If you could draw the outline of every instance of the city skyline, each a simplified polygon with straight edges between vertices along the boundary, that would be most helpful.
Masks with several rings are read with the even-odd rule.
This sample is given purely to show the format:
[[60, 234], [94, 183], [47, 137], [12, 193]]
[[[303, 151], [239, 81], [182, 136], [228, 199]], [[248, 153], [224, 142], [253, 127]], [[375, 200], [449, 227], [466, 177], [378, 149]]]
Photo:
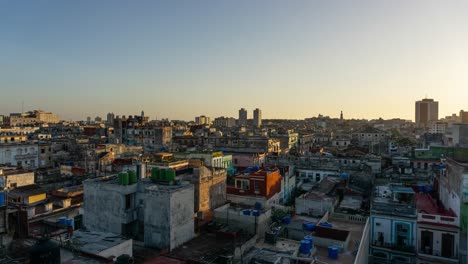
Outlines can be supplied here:
[[66, 120], [83, 120], [87, 117], [104, 116], [109, 112], [120, 114], [140, 113], [143, 109], [149, 117], [190, 120], [199, 115], [237, 117], [239, 108], [247, 108], [250, 119], [254, 108], [262, 109], [263, 119], [301, 119], [321, 114], [338, 118], [342, 109], [345, 119], [403, 118], [414, 121], [414, 102], [427, 96], [440, 102], [439, 116], [443, 117], [467, 108], [468, 88], [468, 32], [468, 3], [464, 1], [394, 1], [390, 2], [364, 1], [357, 3], [294, 1], [286, 4], [272, 0], [269, 4], [239, 1], [235, 3], [208, 1], [196, 3], [158, 3], [151, 1], [138, 3], [81, 1], [77, 3], [64, 3], [57, 1], [46, 4], [10, 2], [0, 4], [0, 30], [4, 33], [0, 51], [0, 86], [3, 93], [0, 99], [0, 113], [21, 112], [23, 101], [25, 110], [42, 109], [56, 113]]

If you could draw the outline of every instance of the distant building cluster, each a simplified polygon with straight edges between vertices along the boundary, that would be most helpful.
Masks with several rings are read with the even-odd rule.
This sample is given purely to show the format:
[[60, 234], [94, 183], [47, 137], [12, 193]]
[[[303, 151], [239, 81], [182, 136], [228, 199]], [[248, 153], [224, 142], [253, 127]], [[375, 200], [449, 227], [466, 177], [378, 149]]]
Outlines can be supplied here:
[[354, 263], [468, 263], [468, 114], [464, 111], [439, 119], [438, 101], [428, 98], [415, 102], [415, 122], [402, 119], [346, 119], [343, 111], [337, 111], [337, 118], [321, 115], [300, 120], [264, 119], [259, 108], [254, 109], [250, 118], [246, 109], [240, 108], [237, 117], [199, 115], [190, 121], [174, 120], [152, 120], [144, 112], [128, 115], [109, 113], [103, 118], [98, 116], [75, 122], [60, 121], [56, 114], [38, 111], [0, 116], [0, 235], [0, 263], [33, 263], [39, 259], [47, 263]]

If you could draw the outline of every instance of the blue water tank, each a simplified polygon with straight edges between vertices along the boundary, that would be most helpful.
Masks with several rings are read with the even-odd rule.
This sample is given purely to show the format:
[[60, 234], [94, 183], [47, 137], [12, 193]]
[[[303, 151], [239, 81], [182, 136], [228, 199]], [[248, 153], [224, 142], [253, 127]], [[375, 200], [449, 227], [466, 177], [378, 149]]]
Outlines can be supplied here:
[[311, 235], [307, 235], [302, 239], [310, 241], [311, 247], [312, 249], [313, 247], [313, 237]]
[[308, 254], [310, 251], [312, 247], [311, 246], [311, 242], [308, 240], [301, 240], [300, 243], [300, 247], [299, 249], [300, 253], [304, 254]]
[[332, 228], [332, 224], [331, 224], [327, 222], [323, 222], [319, 223], [319, 226], [323, 227]]
[[0, 207], [6, 206], [5, 205], [5, 194], [2, 190], [2, 192], [0, 192]]
[[303, 229], [307, 230], [308, 231], [315, 231], [316, 227], [316, 225], [312, 223], [308, 222], [304, 222], [306, 223], [303, 223]]
[[250, 209], [244, 209], [243, 211], [242, 209], [243, 215], [250, 215], [251, 213]]
[[292, 218], [290, 217], [292, 216], [285, 216], [284, 218], [283, 216], [282, 222], [287, 225], [290, 224]]
[[419, 185], [418, 188], [418, 192], [423, 192], [425, 188], [424, 187], [423, 185]]
[[255, 216], [259, 216], [260, 215], [260, 211], [258, 210], [252, 210], [252, 215]]
[[348, 179], [349, 178], [349, 174], [348, 173], [344, 173], [344, 172], [340, 174], [340, 177], [343, 179]]
[[59, 220], [59, 224], [65, 226], [67, 225], [67, 218], [65, 217], [60, 217]]
[[329, 246], [328, 249], [328, 258], [333, 259], [337, 259], [338, 257], [339, 250], [338, 247], [334, 246]]
[[256, 210], [261, 210], [263, 206], [262, 207], [262, 203], [258, 202], [256, 202], [254, 206]]
[[425, 186], [425, 192], [428, 193], [432, 191], [432, 186]]

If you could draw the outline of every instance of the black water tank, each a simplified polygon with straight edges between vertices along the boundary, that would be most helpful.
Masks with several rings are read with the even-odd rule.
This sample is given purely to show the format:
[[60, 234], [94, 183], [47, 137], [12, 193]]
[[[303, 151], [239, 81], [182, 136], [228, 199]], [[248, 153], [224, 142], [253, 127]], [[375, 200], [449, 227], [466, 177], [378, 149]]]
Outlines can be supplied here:
[[36, 264], [60, 264], [61, 259], [60, 254], [60, 248], [58, 244], [48, 239], [42, 239], [37, 241], [37, 243], [33, 246], [29, 252], [30, 259], [30, 263]]

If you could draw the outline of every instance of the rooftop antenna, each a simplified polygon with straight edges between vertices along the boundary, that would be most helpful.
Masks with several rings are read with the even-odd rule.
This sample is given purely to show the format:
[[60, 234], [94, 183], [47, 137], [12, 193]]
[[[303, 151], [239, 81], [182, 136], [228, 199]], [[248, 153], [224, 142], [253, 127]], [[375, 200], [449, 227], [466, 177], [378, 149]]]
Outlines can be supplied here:
[[21, 112], [23, 115], [24, 111], [24, 99], [22, 102], [22, 107]]

